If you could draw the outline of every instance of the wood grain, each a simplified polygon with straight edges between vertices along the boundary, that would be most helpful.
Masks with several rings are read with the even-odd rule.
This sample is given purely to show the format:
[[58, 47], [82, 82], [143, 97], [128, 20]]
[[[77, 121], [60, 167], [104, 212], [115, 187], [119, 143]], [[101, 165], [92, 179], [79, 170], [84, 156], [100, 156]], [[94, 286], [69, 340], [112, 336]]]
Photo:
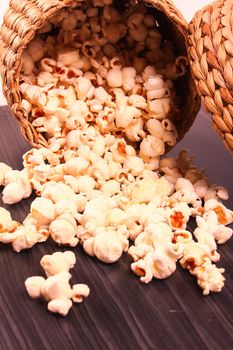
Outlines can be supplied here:
[[[139, 280], [130, 270], [130, 258], [126, 255], [118, 262], [110, 266], [89, 257], [79, 247], [74, 250], [78, 261], [73, 271], [72, 281], [87, 283], [91, 289], [91, 294], [84, 304], [74, 305], [67, 317], [63, 318], [47, 312], [46, 306], [42, 301], [29, 299], [24, 288], [24, 280], [29, 276], [44, 273], [38, 264], [43, 255], [58, 250], [63, 251], [50, 241], [44, 244], [39, 244], [32, 249], [19, 254], [12, 252], [11, 247], [1, 245], [0, 262], [0, 349], [7, 349], [96, 349], [135, 349], [208, 349], [215, 350], [231, 348], [233, 340], [233, 258], [232, 254], [233, 244], [232, 240], [219, 248], [222, 258], [219, 265], [226, 268], [226, 285], [221, 293], [203, 297], [193, 278], [185, 271], [179, 268], [175, 274], [166, 280], [153, 282], [148, 285], [141, 284]], [[233, 195], [232, 173], [233, 169], [232, 159], [210, 128], [206, 115], [202, 112], [192, 129], [171, 154], [176, 154], [180, 148], [187, 147], [196, 155], [196, 163], [207, 168], [207, 173], [214, 181], [227, 186], [231, 194], [230, 206], [232, 205]], [[22, 169], [21, 156], [30, 146], [21, 136], [15, 121], [11, 118], [8, 108], [0, 108], [0, 160], [5, 162], [18, 169]], [[10, 208], [13, 217], [18, 220], [23, 220], [28, 211], [30, 201], [26, 200]]]

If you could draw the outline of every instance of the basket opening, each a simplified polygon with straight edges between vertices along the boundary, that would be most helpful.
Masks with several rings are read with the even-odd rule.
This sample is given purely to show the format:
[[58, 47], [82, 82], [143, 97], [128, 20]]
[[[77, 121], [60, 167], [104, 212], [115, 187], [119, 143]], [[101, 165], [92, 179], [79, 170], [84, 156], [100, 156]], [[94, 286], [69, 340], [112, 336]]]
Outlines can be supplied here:
[[[113, 49], [108, 52], [108, 58], [111, 59], [116, 56], [120, 56], [119, 60], [124, 59], [124, 67], [132, 66], [133, 58], [132, 53], [138, 45], [137, 54], [140, 59], [146, 57], [148, 64], [154, 67], [159, 74], [165, 71], [169, 65], [174, 75], [174, 63], [177, 56], [182, 56], [180, 62], [176, 64], [177, 70], [175, 79], [172, 80], [174, 87], [173, 97], [176, 107], [169, 112], [168, 117], [176, 127], [178, 133], [178, 137], [177, 141], [183, 137], [184, 133], [192, 123], [193, 119], [188, 117], [193, 113], [193, 102], [195, 91], [189, 72], [186, 72], [187, 60], [187, 55], [184, 34], [184, 28], [171, 20], [163, 11], [156, 9], [153, 5], [153, 1], [149, 4], [146, 2], [133, 1], [113, 1], [114, 6], [122, 18], [126, 17], [125, 13], [132, 14], [138, 9], [143, 13], [147, 12], [147, 16], [152, 15], [154, 19], [154, 26], [150, 28], [159, 32], [162, 37], [158, 50], [148, 50], [147, 45], [137, 41], [128, 40], [126, 48], [126, 35], [121, 38], [114, 44], [114, 38], [105, 30], [103, 38], [110, 37], [110, 42]], [[56, 46], [56, 41], [59, 41], [58, 45], [63, 42], [63, 48], [68, 48], [73, 47], [80, 48], [79, 31], [75, 34], [75, 28], [73, 33], [66, 32], [61, 35], [61, 29], [59, 17], [63, 17], [64, 12], [67, 11], [71, 14], [82, 11], [84, 5], [82, 1], [77, 7], [67, 8], [62, 8], [54, 14], [48, 16], [46, 23], [35, 34], [33, 41], [38, 40], [42, 40], [49, 47], [48, 40]], [[85, 54], [98, 62], [103, 57], [98, 53], [92, 57], [92, 45], [85, 44]], [[34, 123], [35, 118], [41, 114], [41, 109], [34, 111], [34, 115], [25, 113], [30, 123]], [[49, 139], [47, 133], [43, 131], [43, 128], [35, 128], [36, 132], [45, 140]], [[55, 47], [46, 51], [46, 57], [56, 59], [55, 51]], [[40, 61], [35, 63], [35, 71], [40, 72]], [[19, 84], [25, 81], [25, 77], [20, 76]], [[71, 70], [68, 74], [69, 79], [73, 77], [73, 73]], [[166, 152], [170, 149], [172, 145], [166, 144]], [[99, 13], [103, 13], [105, 8], [99, 7]], [[88, 1], [89, 7], [92, 8], [92, 1]], [[83, 11], [85, 16], [88, 10], [87, 8]], [[85, 31], [85, 20], [82, 25]], [[30, 42], [26, 48], [26, 51], [30, 45]], [[168, 73], [167, 79], [171, 79]], [[70, 34], [72, 40], [68, 39]], [[46, 27], [51, 28], [46, 31]], [[63, 84], [67, 87], [69, 85]]]

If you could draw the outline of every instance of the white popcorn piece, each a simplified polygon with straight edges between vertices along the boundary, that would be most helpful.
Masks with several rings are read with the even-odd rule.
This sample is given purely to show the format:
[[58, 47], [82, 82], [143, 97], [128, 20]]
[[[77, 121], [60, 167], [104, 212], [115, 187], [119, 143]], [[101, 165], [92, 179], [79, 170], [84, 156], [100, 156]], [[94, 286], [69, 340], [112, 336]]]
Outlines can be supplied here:
[[37, 298], [39, 298], [41, 294], [40, 292], [40, 288], [42, 284], [43, 284], [45, 280], [44, 277], [40, 276], [34, 276], [26, 279], [25, 284], [26, 289], [30, 297], [34, 299]]
[[115, 180], [107, 180], [101, 187], [101, 192], [109, 196], [112, 196], [120, 193], [121, 191], [121, 187], [119, 182]]
[[93, 245], [93, 252], [96, 257], [100, 260], [106, 263], [113, 263], [117, 261], [121, 256], [124, 251], [127, 251], [129, 243], [127, 239], [116, 231], [112, 230], [109, 230], [99, 229], [94, 240]]
[[77, 95], [79, 100], [84, 101], [85, 101], [87, 97], [90, 98], [92, 98], [94, 95], [95, 89], [91, 82], [91, 81], [84, 77], [80, 77], [79, 79], [78, 77], [77, 83], [75, 87]]
[[20, 91], [29, 102], [38, 106], [42, 108], [46, 105], [47, 101], [47, 99], [46, 95], [42, 89], [42, 88], [38, 86], [32, 85], [26, 83], [22, 83], [19, 88], [20, 88]]
[[140, 151], [139, 155], [143, 158], [144, 157], [158, 158], [156, 157], [163, 155], [165, 152], [165, 147], [163, 141], [159, 138], [151, 135], [147, 135], [146, 138], [143, 139], [140, 145]]
[[49, 186], [48, 186], [43, 190], [41, 194], [42, 198], [46, 198], [50, 200], [55, 204], [61, 201], [62, 200], [70, 200], [75, 194], [74, 190], [69, 186], [64, 183], [60, 182], [56, 183], [53, 183]]
[[76, 158], [72, 158], [65, 163], [64, 166], [64, 170], [67, 175], [77, 176], [85, 173], [89, 165], [89, 163], [86, 159], [79, 157], [74, 157]]
[[52, 299], [48, 304], [48, 310], [54, 313], [58, 313], [63, 316], [65, 316], [67, 315], [69, 311], [72, 306], [72, 302], [70, 299], [66, 299], [63, 298], [59, 299]]
[[199, 232], [206, 232], [212, 235], [217, 242], [218, 244], [222, 244], [226, 242], [227, 240], [231, 238], [233, 231], [231, 228], [226, 227], [222, 224], [218, 224], [218, 218], [217, 214], [213, 211], [210, 211], [207, 216], [203, 217], [197, 216], [196, 219], [197, 225], [196, 232], [195, 234], [199, 235]]
[[147, 253], [144, 258], [137, 261], [131, 264], [131, 268], [137, 275], [141, 276], [140, 280], [145, 283], [149, 283], [153, 277], [159, 279], [163, 279], [168, 277], [175, 272], [176, 268], [176, 262], [182, 255], [182, 247], [180, 246], [171, 245], [167, 244], [168, 245], [160, 246], [152, 252]]
[[64, 253], [60, 252], [56, 252], [51, 255], [44, 255], [40, 262], [40, 264], [44, 270], [47, 276], [52, 276], [57, 274], [61, 272], [69, 272], [69, 270], [73, 268], [76, 262], [76, 258], [74, 253], [70, 251], [65, 251]]
[[85, 284], [75, 284], [72, 289], [73, 293], [72, 298], [73, 301], [79, 303], [83, 302], [83, 300], [89, 296], [90, 292], [90, 288]]
[[181, 267], [186, 268], [190, 271], [192, 271], [195, 267], [200, 266], [207, 260], [211, 260], [215, 258], [214, 257], [208, 246], [204, 244], [198, 243], [193, 241], [183, 246], [183, 255], [181, 260], [180, 261]]
[[71, 224], [71, 223], [66, 220], [62, 219], [56, 219], [50, 223], [49, 230], [51, 236], [53, 240], [57, 243], [61, 245], [68, 245], [72, 247], [74, 247], [78, 244], [79, 240], [76, 236], [77, 230], [78, 229]]
[[143, 172], [144, 168], [144, 163], [142, 159], [136, 156], [134, 156], [125, 160], [124, 165], [123, 165], [125, 169], [126, 169], [132, 173], [132, 175], [137, 176], [138, 176]]
[[9, 230], [12, 224], [12, 220], [13, 222], [11, 215], [9, 211], [2, 207], [0, 207], [0, 233], [4, 232]]
[[203, 230], [198, 227], [194, 230], [194, 232], [193, 233], [196, 238], [198, 243], [207, 245], [209, 248], [211, 252], [215, 252], [217, 249], [217, 244], [216, 244], [214, 235], [211, 232]]
[[102, 195], [92, 199], [88, 202], [86, 206], [83, 214], [79, 221], [82, 226], [86, 228], [86, 230], [90, 232], [94, 232], [98, 227], [105, 227], [107, 218], [108, 210], [115, 207], [116, 205], [114, 201], [109, 197], [104, 196]]
[[154, 196], [165, 197], [172, 193], [171, 192], [174, 187], [163, 177], [159, 178], [161, 179], [153, 178], [143, 179], [137, 183], [132, 192], [132, 202], [135, 203], [144, 203], [148, 202], [152, 200]]
[[88, 192], [93, 190], [94, 189], [96, 185], [96, 182], [91, 176], [83, 175], [79, 177], [77, 181], [77, 186], [76, 188], [77, 192], [82, 193], [88, 193]]
[[136, 75], [137, 73], [135, 68], [133, 67], [124, 67], [122, 70], [122, 74], [123, 88], [125, 91], [129, 91], [133, 89], [135, 85], [135, 81]]
[[35, 226], [31, 225], [27, 225], [17, 228], [17, 230], [15, 232], [15, 238], [12, 242], [12, 249], [18, 253], [22, 251], [20, 250], [28, 249], [32, 248], [38, 241], [37, 235], [37, 231]]
[[32, 202], [30, 210], [32, 216], [36, 221], [38, 224], [43, 225], [48, 225], [55, 217], [55, 207], [53, 203], [50, 199], [46, 198], [38, 197]]
[[224, 278], [223, 274], [225, 270], [222, 268], [217, 268], [215, 264], [212, 264], [210, 260], [206, 260], [202, 265], [195, 268], [192, 272], [192, 274], [196, 276], [198, 285], [203, 289], [203, 295], [207, 295], [211, 292], [220, 292], [222, 289], [224, 285], [225, 278]]
[[3, 191], [3, 195], [2, 199], [5, 204], [12, 204], [20, 202], [24, 197], [25, 199], [25, 191], [19, 183], [14, 182], [7, 184]]
[[107, 217], [107, 225], [110, 226], [119, 226], [125, 224], [125, 223], [127, 220], [127, 216], [125, 212], [122, 209], [118, 208], [114, 208], [111, 210], [109, 210]]
[[212, 210], [215, 212], [218, 218], [218, 224], [223, 225], [231, 224], [233, 221], [233, 213], [232, 211], [227, 209], [224, 205], [215, 199], [210, 199], [206, 201], [205, 200], [204, 208], [204, 212], [208, 213], [209, 212]]
[[113, 68], [108, 71], [106, 78], [108, 85], [112, 88], [116, 88], [121, 87], [123, 83], [123, 79], [122, 74], [120, 67], [115, 67], [117, 68]]
[[189, 219], [192, 214], [192, 212], [191, 208], [189, 208], [188, 204], [184, 202], [176, 202], [172, 207], [172, 208], [167, 210], [167, 216], [168, 222], [172, 229], [176, 230], [177, 229], [186, 229], [186, 225], [189, 220]]
[[0, 163], [0, 186], [4, 184], [4, 178], [6, 173], [11, 171], [13, 169], [10, 166], [4, 163]]
[[126, 106], [123, 108], [118, 110], [115, 115], [115, 120], [117, 128], [126, 128], [141, 116], [141, 114], [140, 110], [133, 106]]
[[[175, 230], [173, 233], [174, 235], [172, 239], [172, 243], [176, 243], [183, 244], [190, 243], [194, 240], [193, 239], [192, 233], [187, 230], [186, 230], [178, 229], [180, 230]], [[202, 243], [206, 244], [206, 242], [200, 242], [198, 243]]]

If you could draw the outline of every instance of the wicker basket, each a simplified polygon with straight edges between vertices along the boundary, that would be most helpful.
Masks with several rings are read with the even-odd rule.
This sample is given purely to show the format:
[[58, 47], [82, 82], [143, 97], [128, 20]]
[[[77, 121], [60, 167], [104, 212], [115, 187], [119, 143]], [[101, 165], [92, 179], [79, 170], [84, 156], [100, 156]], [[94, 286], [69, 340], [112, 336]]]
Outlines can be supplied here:
[[[43, 135], [37, 132], [30, 122], [29, 117], [21, 107], [21, 96], [19, 90], [19, 78], [22, 52], [23, 53], [27, 44], [32, 40], [35, 35], [37, 30], [43, 26], [46, 20], [62, 8], [70, 6], [74, 8], [78, 0], [15, 0], [11, 0], [8, 10], [5, 15], [0, 34], [0, 56], [2, 63], [2, 69], [3, 87], [5, 95], [14, 115], [18, 121], [23, 134], [34, 147], [46, 146], [47, 142]], [[147, 6], [152, 7], [157, 21], [164, 35], [173, 41], [178, 55], [187, 55], [186, 43], [187, 35], [187, 23], [180, 13], [170, 0], [148, 0], [143, 2]], [[180, 108], [183, 117], [178, 121], [176, 126], [178, 130], [180, 140], [190, 128], [195, 118], [200, 107], [200, 100], [192, 77], [189, 70], [183, 77], [177, 80], [177, 88], [179, 91], [180, 100], [182, 101]]]
[[206, 7], [197, 13], [194, 18], [189, 27], [190, 34], [189, 37], [189, 53], [192, 71], [195, 78], [195, 82], [199, 93], [208, 111], [212, 113], [212, 123], [214, 128], [220, 136], [228, 149], [233, 153], [233, 33], [232, 23], [233, 0], [220, 0]]

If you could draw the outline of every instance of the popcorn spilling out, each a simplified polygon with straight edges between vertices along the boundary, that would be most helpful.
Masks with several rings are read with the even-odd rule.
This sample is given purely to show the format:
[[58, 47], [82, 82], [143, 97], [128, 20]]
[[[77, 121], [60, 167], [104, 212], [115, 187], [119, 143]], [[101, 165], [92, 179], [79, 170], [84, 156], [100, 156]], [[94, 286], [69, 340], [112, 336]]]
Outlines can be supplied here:
[[[195, 277], [204, 294], [221, 291], [224, 284], [223, 270], [214, 264], [221, 258], [217, 251], [217, 244], [225, 243], [232, 235], [232, 229], [225, 226], [233, 223], [233, 212], [225, 207], [222, 201], [229, 199], [227, 190], [221, 186], [211, 185], [203, 170], [198, 170], [192, 163], [192, 158], [186, 150], [180, 152], [176, 159], [163, 156], [168, 146], [174, 146], [179, 136], [176, 127], [180, 112], [174, 81], [185, 72], [186, 57], [175, 57], [171, 43], [163, 39], [149, 10], [140, 3], [134, 6], [126, 6], [122, 14], [113, 6], [111, 0], [94, 0], [91, 6], [89, 1], [77, 3], [78, 8], [62, 10], [51, 18], [28, 46], [22, 60], [20, 83], [23, 110], [27, 113], [35, 129], [42, 134], [46, 147], [33, 148], [23, 155], [23, 171], [14, 170], [4, 163], [0, 163], [0, 185], [4, 186], [3, 199], [4, 204], [17, 203], [34, 192], [38, 197], [31, 202], [30, 212], [22, 224], [14, 221], [6, 209], [0, 207], [0, 242], [12, 245], [16, 252], [33, 247], [37, 243], [46, 241], [50, 236], [57, 245], [75, 247], [80, 243], [86, 253], [106, 263], [115, 263], [126, 251], [132, 258], [131, 270], [146, 284], [154, 278], [165, 279], [175, 272], [177, 261]], [[36, 298], [41, 296], [48, 301], [49, 310], [65, 315], [72, 305], [72, 301], [79, 302], [90, 293], [86, 285], [69, 286], [70, 275], [69, 270], [75, 263], [75, 258], [70, 251], [46, 256], [40, 261], [48, 279], [38, 276], [27, 279], [26, 285], [29, 295]], [[187, 228], [190, 218], [196, 219], [197, 226], [192, 234]]]
[[48, 310], [55, 313], [58, 313], [63, 316], [66, 316], [72, 306], [72, 301], [76, 303], [80, 303], [89, 296], [90, 290], [86, 284], [76, 284], [71, 288], [69, 281], [71, 277], [69, 270], [74, 267], [76, 260], [74, 253], [70, 251], [63, 252], [65, 253], [57, 252], [51, 255], [46, 255], [42, 258], [40, 263], [44, 270], [47, 276], [47, 279], [41, 276], [33, 276], [26, 279], [25, 286], [28, 293], [31, 298], [44, 298], [48, 303]]

